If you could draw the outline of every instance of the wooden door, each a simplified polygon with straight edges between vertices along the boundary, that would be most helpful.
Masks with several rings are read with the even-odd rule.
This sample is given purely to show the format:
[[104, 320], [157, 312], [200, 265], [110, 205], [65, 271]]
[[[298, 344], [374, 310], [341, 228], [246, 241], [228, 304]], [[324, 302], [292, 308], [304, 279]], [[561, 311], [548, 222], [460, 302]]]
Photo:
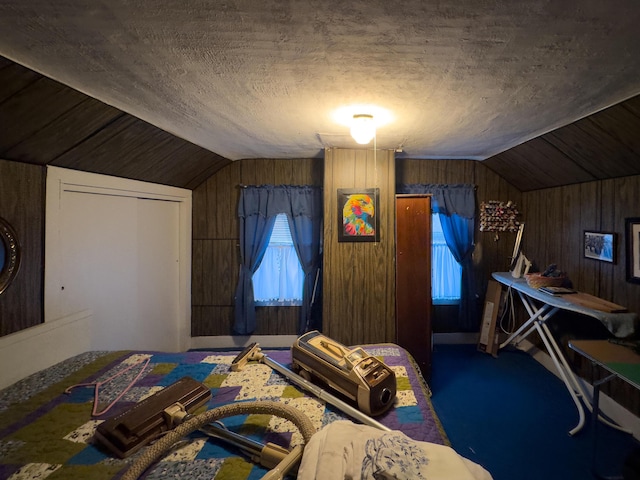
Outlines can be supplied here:
[[418, 364], [425, 379], [429, 379], [431, 371], [432, 330], [431, 323], [431, 200], [429, 195], [396, 195], [396, 343], [406, 349], [414, 358]]

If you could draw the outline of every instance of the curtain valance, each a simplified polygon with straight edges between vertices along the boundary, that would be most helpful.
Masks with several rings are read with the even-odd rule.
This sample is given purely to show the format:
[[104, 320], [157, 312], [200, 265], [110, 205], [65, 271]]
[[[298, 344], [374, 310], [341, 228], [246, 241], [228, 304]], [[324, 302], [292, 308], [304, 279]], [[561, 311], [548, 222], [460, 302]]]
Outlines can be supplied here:
[[475, 186], [470, 184], [403, 184], [397, 186], [397, 193], [402, 194], [432, 194], [432, 209], [434, 213], [441, 213], [447, 215], [451, 215], [455, 214], [463, 218], [472, 219], [475, 217], [475, 210], [476, 206], [475, 197]]
[[284, 212], [290, 218], [304, 216], [312, 218], [322, 216], [323, 200], [321, 187], [309, 186], [267, 185], [243, 187], [238, 207], [238, 217], [244, 218], [254, 215], [259, 215], [269, 218]]

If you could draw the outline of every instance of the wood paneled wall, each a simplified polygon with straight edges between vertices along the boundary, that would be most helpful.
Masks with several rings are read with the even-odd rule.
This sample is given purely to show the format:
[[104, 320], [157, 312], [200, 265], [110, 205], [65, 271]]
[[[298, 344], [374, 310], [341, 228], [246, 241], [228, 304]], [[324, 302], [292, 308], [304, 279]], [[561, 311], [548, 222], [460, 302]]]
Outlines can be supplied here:
[[[324, 247], [323, 270], [323, 333], [347, 345], [365, 343], [388, 342], [395, 340], [395, 236], [394, 222], [395, 170], [394, 151], [386, 151], [338, 149], [326, 149], [325, 154], [324, 191]], [[375, 213], [379, 215], [380, 242], [338, 242], [337, 193], [338, 188], [379, 188], [379, 204]]]
[[0, 215], [11, 224], [16, 233], [22, 252], [20, 269], [12, 284], [0, 296], [0, 335], [6, 335], [42, 323], [44, 319], [44, 219], [45, 167], [0, 160]]
[[[240, 260], [239, 251], [239, 230], [237, 214], [239, 195], [239, 185], [322, 185], [322, 159], [261, 159], [236, 161], [223, 168], [193, 191], [192, 336], [230, 335], [232, 332], [235, 290], [237, 285]], [[257, 334], [292, 335], [297, 333], [299, 308], [257, 307]]]
[[[625, 217], [640, 217], [640, 175], [597, 181], [523, 193], [523, 209], [526, 221], [522, 244], [525, 254], [542, 270], [551, 262], [567, 273], [575, 288], [625, 306], [632, 312], [640, 313], [640, 285], [626, 282]], [[602, 378], [603, 372], [593, 372], [588, 364], [566, 347], [569, 338], [585, 338], [602, 335], [602, 327], [596, 322], [568, 315], [558, 315], [551, 321], [554, 332], [577, 370], [587, 379], [593, 377]], [[617, 236], [617, 248], [615, 264], [584, 258], [582, 246], [584, 230], [616, 232]], [[640, 395], [624, 382], [614, 381], [602, 387], [604, 391], [635, 414], [640, 416]]]
[[[521, 202], [521, 193], [479, 162], [470, 160], [394, 160], [393, 152], [333, 149], [327, 151], [325, 160], [242, 160], [225, 167], [195, 190], [193, 196], [192, 336], [229, 335], [233, 321], [233, 303], [239, 266], [237, 209], [239, 184], [324, 184], [325, 204], [323, 315], [324, 333], [346, 344], [395, 341], [394, 252], [394, 221], [392, 213], [396, 183], [469, 183], [477, 185], [477, 201], [495, 200]], [[337, 188], [368, 188], [375, 185], [380, 188], [381, 241], [375, 244], [337, 243]], [[514, 234], [500, 234], [496, 241], [494, 233], [477, 231], [474, 257], [478, 302], [483, 303], [486, 284], [492, 271], [507, 270], [515, 238]], [[258, 309], [258, 334], [296, 334], [298, 309], [264, 307]], [[434, 310], [434, 332], [460, 331], [455, 322], [456, 309], [437, 306]]]
[[[542, 270], [550, 263], [555, 263], [568, 274], [577, 289], [623, 305], [636, 312], [640, 312], [640, 285], [626, 282], [625, 266], [626, 260], [624, 236], [625, 228], [625, 217], [640, 217], [640, 176], [632, 176], [523, 193], [523, 206], [526, 218], [526, 223], [523, 239], [523, 247], [526, 255]], [[610, 263], [584, 258], [582, 247], [584, 230], [615, 232], [617, 236], [616, 263]]]

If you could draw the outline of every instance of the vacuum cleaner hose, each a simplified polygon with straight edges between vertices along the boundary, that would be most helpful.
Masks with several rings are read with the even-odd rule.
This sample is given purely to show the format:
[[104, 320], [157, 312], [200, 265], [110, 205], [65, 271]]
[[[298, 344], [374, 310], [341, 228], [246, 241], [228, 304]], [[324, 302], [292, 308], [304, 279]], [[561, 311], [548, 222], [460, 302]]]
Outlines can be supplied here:
[[121, 478], [123, 480], [136, 480], [155, 462], [160, 458], [177, 442], [190, 433], [210, 423], [223, 418], [249, 413], [274, 415], [291, 421], [299, 430], [306, 444], [316, 431], [308, 417], [294, 407], [279, 402], [267, 401], [255, 401], [235, 403], [218, 407], [188, 419], [169, 432], [153, 444], [147, 447], [137, 460], [131, 465]]

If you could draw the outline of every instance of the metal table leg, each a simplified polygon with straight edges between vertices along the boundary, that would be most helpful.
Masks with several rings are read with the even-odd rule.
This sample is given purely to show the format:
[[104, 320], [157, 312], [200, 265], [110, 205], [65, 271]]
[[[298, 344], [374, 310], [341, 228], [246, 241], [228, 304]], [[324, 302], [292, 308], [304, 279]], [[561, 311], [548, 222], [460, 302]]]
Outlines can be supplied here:
[[598, 473], [597, 462], [597, 435], [599, 411], [599, 400], [600, 386], [605, 383], [606, 383], [617, 376], [615, 374], [611, 374], [603, 379], [593, 382], [593, 397], [591, 426], [593, 431], [592, 456], [592, 471], [595, 477], [602, 480], [621, 480], [623, 476], [614, 476], [610, 477], [601, 475]]
[[[561, 363], [561, 366], [566, 373], [570, 383], [577, 396], [583, 400], [584, 404], [590, 412], [598, 411], [592, 406], [592, 401], [595, 401], [595, 391], [594, 394], [594, 399], [590, 401], [582, 385], [576, 377], [569, 365], [560, 348], [553, 336], [547, 325], [543, 323], [541, 326], [544, 330], [557, 356]], [[601, 421], [611, 427], [627, 433], [629, 433], [629, 431], [607, 419], [598, 413], [597, 417], [599, 417]]]

